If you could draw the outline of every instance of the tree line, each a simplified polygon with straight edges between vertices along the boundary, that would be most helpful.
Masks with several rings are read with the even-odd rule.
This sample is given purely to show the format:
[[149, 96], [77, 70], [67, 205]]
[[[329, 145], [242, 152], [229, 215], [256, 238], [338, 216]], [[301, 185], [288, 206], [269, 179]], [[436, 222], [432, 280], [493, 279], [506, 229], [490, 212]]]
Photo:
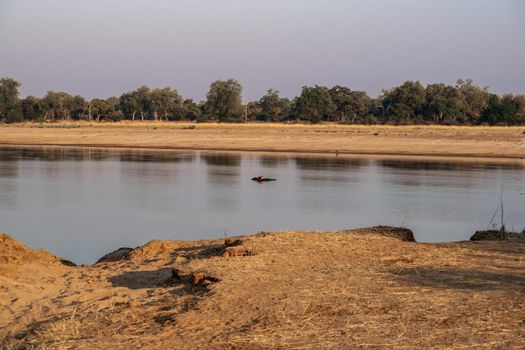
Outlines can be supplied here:
[[118, 96], [88, 100], [79, 95], [73, 96], [65, 92], [48, 91], [44, 97], [29, 96], [19, 99], [20, 83], [10, 78], [1, 78], [0, 83], [0, 121], [8, 123], [27, 121], [85, 120], [94, 121], [149, 120], [163, 121], [230, 122], [264, 121], [273, 122], [305, 122], [316, 123], [324, 121], [359, 124], [391, 124], [496, 125], [525, 125], [525, 95], [506, 94], [501, 96], [491, 93], [488, 88], [478, 86], [471, 80], [458, 80], [455, 85], [436, 83], [425, 86], [418, 81], [407, 81], [400, 85], [383, 91], [378, 97], [371, 98], [366, 91], [358, 91], [342, 86], [327, 87], [315, 85], [303, 87], [299, 95], [291, 100], [280, 96], [279, 91], [271, 89], [257, 101], [242, 104], [242, 85], [236, 80], [215, 81], [211, 84], [205, 100], [200, 102], [183, 98], [178, 91], [169, 87], [153, 89], [145, 85]]

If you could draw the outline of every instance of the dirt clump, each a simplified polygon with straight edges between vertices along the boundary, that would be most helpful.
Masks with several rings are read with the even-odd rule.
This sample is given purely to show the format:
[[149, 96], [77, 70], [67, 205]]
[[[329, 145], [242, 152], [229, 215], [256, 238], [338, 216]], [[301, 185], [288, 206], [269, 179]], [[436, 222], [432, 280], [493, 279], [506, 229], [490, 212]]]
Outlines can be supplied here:
[[256, 254], [256, 253], [248, 249], [240, 248], [236, 247], [234, 248], [229, 248], [225, 249], [221, 256], [224, 257], [233, 257], [252, 256]]
[[[410, 229], [401, 227], [381, 226], [375, 226], [365, 229], [364, 232], [367, 234], [377, 234], [389, 237], [397, 238], [403, 241], [410, 242], [416, 242], [413, 232]], [[363, 230], [352, 230], [355, 231], [361, 231]]]
[[14, 265], [34, 263], [41, 263], [45, 262], [50, 263], [57, 263], [68, 266], [75, 266], [72, 262], [61, 258], [45, 250], [38, 250], [32, 249], [21, 243], [15, 240], [5, 233], [0, 233], [0, 264], [5, 265], [13, 264]]
[[129, 255], [133, 248], [121, 247], [116, 250], [105, 255], [99, 259], [96, 263], [96, 264], [106, 262], [113, 262], [121, 260], [128, 258]]
[[498, 230], [485, 230], [477, 231], [471, 236], [470, 241], [503, 241], [507, 240], [514, 241], [525, 241], [525, 230], [520, 233], [507, 231], [503, 229]]
[[221, 281], [217, 278], [209, 275], [203, 272], [193, 272], [186, 270], [181, 270], [176, 268], [172, 268], [171, 272], [172, 274], [170, 280], [177, 282], [184, 282], [191, 283], [192, 286], [197, 287], [206, 287], [213, 283]]
[[204, 273], [196, 273], [198, 274], [193, 274], [193, 280], [192, 282], [193, 286], [203, 287], [207, 287], [211, 284], [216, 283], [220, 281], [221, 280], [217, 278], [212, 276], [207, 275]]
[[174, 262], [177, 264], [181, 265], [182, 264], [186, 264], [190, 261], [189, 260], [187, 257], [183, 256], [178, 256], [176, 257]]
[[242, 240], [238, 239], [226, 239], [224, 242], [224, 246], [227, 247], [233, 247], [242, 245]]
[[136, 248], [129, 252], [128, 259], [138, 261], [153, 257], [165, 255], [182, 246], [184, 244], [179, 241], [169, 241], [153, 240], [140, 247]]

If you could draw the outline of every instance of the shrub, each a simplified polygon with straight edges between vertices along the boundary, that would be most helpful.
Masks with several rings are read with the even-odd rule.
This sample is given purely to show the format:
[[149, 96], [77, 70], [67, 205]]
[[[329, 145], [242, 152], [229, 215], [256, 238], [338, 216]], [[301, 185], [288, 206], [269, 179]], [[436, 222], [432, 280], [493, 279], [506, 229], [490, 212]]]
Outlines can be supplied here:
[[9, 112], [8, 112], [5, 119], [5, 122], [10, 124], [13, 123], [19, 123], [24, 121], [21, 112], [17, 110], [13, 110]]

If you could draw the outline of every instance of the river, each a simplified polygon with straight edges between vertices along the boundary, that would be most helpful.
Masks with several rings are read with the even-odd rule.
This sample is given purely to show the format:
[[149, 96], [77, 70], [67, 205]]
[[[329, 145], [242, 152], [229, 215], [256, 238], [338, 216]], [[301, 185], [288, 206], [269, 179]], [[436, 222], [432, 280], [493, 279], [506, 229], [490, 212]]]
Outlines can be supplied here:
[[[499, 203], [503, 186], [504, 221], [508, 229], [521, 230], [525, 227], [525, 161], [438, 159], [321, 155], [143, 150], [55, 147], [0, 147], [0, 229], [33, 248], [43, 248], [77, 263], [92, 263], [105, 253], [123, 246], [135, 247], [153, 239], [174, 239], [193, 240], [277, 230], [335, 230], [378, 225], [405, 226], [413, 230], [418, 241], [435, 242], [467, 240], [477, 229], [486, 229], [500, 224]], [[250, 179], [259, 175], [278, 179], [274, 182], [258, 184]]]

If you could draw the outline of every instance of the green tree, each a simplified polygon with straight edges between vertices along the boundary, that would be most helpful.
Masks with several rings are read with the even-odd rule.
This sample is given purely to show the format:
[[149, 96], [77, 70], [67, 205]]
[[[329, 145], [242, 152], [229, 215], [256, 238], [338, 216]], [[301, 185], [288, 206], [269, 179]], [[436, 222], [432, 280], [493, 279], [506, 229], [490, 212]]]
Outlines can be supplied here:
[[261, 117], [260, 116], [262, 112], [262, 108], [259, 106], [259, 102], [257, 101], [251, 101], [247, 103], [246, 108], [246, 114], [247, 120], [252, 121], [254, 121]]
[[138, 102], [138, 111], [141, 116], [141, 120], [143, 121], [147, 118], [147, 113], [150, 109], [151, 97], [150, 93], [151, 91], [149, 87], [145, 85], [144, 85], [132, 92], [135, 96], [135, 98]]
[[431, 84], [427, 86], [425, 90], [426, 102], [424, 110], [424, 114], [430, 118], [433, 123], [443, 123], [445, 120], [452, 121], [461, 113], [461, 96], [459, 90], [452, 86], [439, 83], [437, 84]]
[[21, 101], [22, 115], [27, 119], [34, 120], [38, 118], [43, 118], [46, 112], [46, 108], [43, 100], [40, 98], [32, 96], [28, 96]]
[[142, 121], [146, 119], [147, 113], [151, 111], [151, 90], [148, 86], [144, 85], [135, 90], [125, 93], [121, 95], [120, 100], [119, 107], [123, 114], [131, 118], [131, 120], [135, 120], [137, 114], [140, 114]]
[[21, 121], [22, 117], [21, 104], [19, 98], [19, 91], [20, 83], [8, 77], [0, 79], [0, 120], [4, 119], [10, 122], [15, 122]]
[[292, 115], [298, 120], [303, 120], [315, 123], [319, 122], [324, 118], [326, 118], [333, 113], [336, 107], [331, 98], [328, 88], [316, 85], [312, 88], [307, 86], [303, 87], [300, 95], [294, 99], [291, 115]]
[[510, 125], [515, 124], [515, 112], [511, 105], [503, 103], [497, 95], [491, 94], [489, 97], [487, 105], [483, 110], [481, 114], [480, 121], [482, 123], [487, 123], [491, 125], [503, 124]]
[[124, 114], [120, 109], [120, 98], [115, 96], [112, 96], [105, 99], [105, 102], [109, 105], [111, 110], [110, 111], [108, 115], [108, 120], [113, 121], [119, 121], [123, 119], [124, 115]]
[[506, 94], [501, 97], [501, 103], [509, 107], [513, 111], [515, 119], [514, 124], [525, 124], [525, 95], [518, 95]]
[[407, 81], [400, 86], [387, 90], [383, 91], [381, 104], [382, 104], [384, 116], [393, 121], [396, 125], [403, 121], [407, 122], [412, 120], [412, 123], [422, 110], [425, 102], [425, 89], [419, 81]]
[[65, 92], [56, 92], [48, 91], [44, 98], [44, 102], [46, 106], [46, 119], [49, 115], [53, 120], [58, 119], [71, 119], [71, 109], [75, 106], [74, 101], [74, 97], [69, 94]]
[[210, 85], [210, 89], [207, 95], [206, 108], [207, 112], [213, 117], [218, 118], [219, 121], [227, 121], [234, 120], [239, 121], [244, 111], [242, 103], [242, 86], [238, 81], [231, 79], [224, 81], [215, 81]]
[[[265, 95], [257, 102], [257, 104], [260, 110], [256, 118], [257, 119], [265, 121], [271, 121], [275, 122], [283, 120], [283, 119], [290, 112], [291, 104], [288, 98], [281, 98], [279, 95], [279, 91], [271, 89], [269, 89]], [[249, 106], [248, 110], [252, 111], [254, 106]]]
[[91, 118], [94, 118], [98, 123], [102, 119], [109, 119], [111, 115], [112, 111], [112, 107], [109, 103], [104, 100], [95, 98], [97, 99], [90, 100], [89, 107]]
[[153, 89], [150, 94], [149, 101], [149, 106], [152, 116], [154, 120], [159, 120], [159, 114], [161, 119], [168, 120], [169, 115], [176, 111], [180, 111], [182, 106], [183, 100], [176, 90], [167, 87], [162, 89]]
[[472, 80], [469, 79], [465, 81], [461, 80], [457, 80], [456, 87], [460, 93], [461, 103], [460, 101], [461, 114], [464, 118], [463, 122], [465, 123], [478, 124], [482, 112], [488, 105], [490, 94], [487, 87], [482, 88], [474, 84]]
[[120, 98], [115, 96], [112, 96], [107, 98], [106, 97], [105, 102], [108, 103], [111, 107], [112, 111], [116, 111], [119, 110], [120, 102]]
[[128, 92], [121, 95], [119, 105], [119, 109], [123, 114], [129, 118], [134, 121], [137, 114], [140, 108], [140, 104], [138, 100], [136, 95], [132, 92]]
[[81, 96], [77, 95], [67, 101], [68, 105], [67, 108], [69, 109], [71, 117], [76, 120], [84, 118], [85, 113], [87, 109], [88, 104], [87, 101]]
[[180, 118], [187, 120], [195, 121], [196, 120], [201, 120], [202, 116], [202, 113], [201, 106], [193, 101], [192, 99], [187, 99], [183, 101], [182, 106], [182, 110], [180, 114]]
[[330, 95], [335, 106], [333, 114], [333, 120], [340, 122], [349, 122], [354, 123], [359, 122], [363, 122], [366, 117], [370, 113], [371, 99], [365, 91], [353, 91], [347, 87], [335, 86], [329, 90]]

